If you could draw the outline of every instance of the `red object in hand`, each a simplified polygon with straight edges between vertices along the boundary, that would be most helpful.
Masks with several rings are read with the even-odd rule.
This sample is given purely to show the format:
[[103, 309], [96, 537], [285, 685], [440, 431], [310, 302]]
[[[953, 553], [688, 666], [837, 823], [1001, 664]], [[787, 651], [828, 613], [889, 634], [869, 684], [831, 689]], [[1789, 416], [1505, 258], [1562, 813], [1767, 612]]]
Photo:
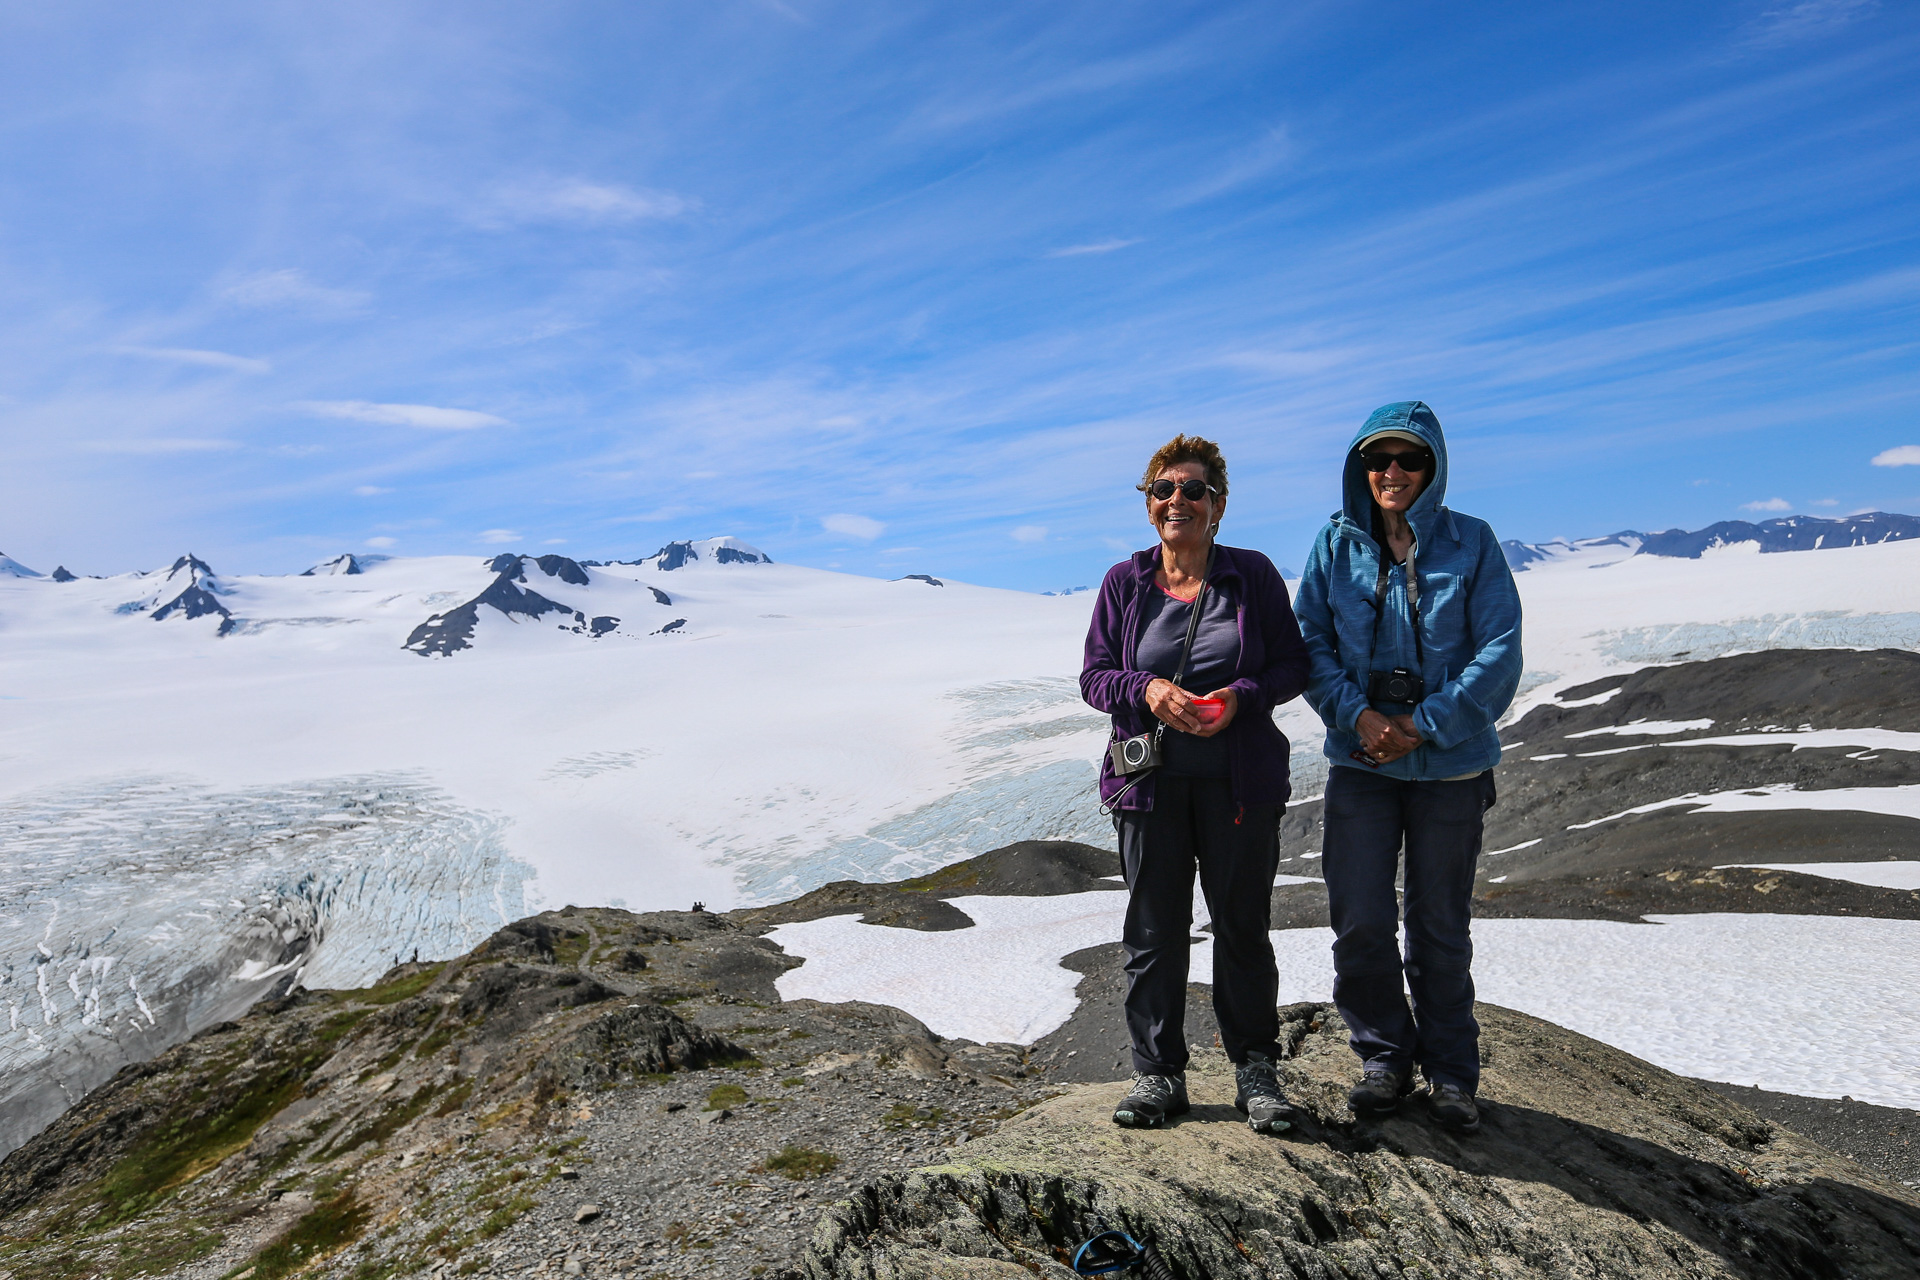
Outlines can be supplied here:
[[1193, 698], [1188, 702], [1197, 712], [1203, 721], [1210, 723], [1218, 718], [1224, 713], [1225, 703], [1223, 699], [1201, 698]]

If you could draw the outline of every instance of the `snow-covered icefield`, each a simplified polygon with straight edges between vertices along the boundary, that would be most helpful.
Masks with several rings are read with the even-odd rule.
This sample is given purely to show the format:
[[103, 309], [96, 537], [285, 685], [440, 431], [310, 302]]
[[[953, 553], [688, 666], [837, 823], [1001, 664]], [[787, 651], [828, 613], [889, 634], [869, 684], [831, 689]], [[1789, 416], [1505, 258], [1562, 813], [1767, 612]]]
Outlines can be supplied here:
[[[566, 608], [555, 615], [510, 615], [484, 603], [500, 572], [480, 558], [385, 559], [352, 574], [221, 578], [194, 566], [64, 582], [0, 575], [0, 1078], [71, 1052], [104, 1065], [149, 1051], [163, 1030], [200, 1026], [289, 978], [345, 985], [370, 981], [398, 956], [455, 953], [518, 914], [571, 901], [649, 908], [779, 901], [836, 878], [898, 879], [1026, 837], [1111, 840], [1090, 791], [1105, 723], [1079, 702], [1076, 679], [1090, 596], [1043, 597], [952, 582], [882, 581], [770, 563], [724, 562], [718, 539], [666, 560], [570, 571], [524, 563], [523, 587]], [[1612, 671], [1763, 647], [1920, 647], [1920, 540], [1781, 555], [1726, 548], [1695, 561], [1646, 557], [1537, 565], [1518, 576], [1527, 610], [1524, 704]], [[403, 647], [419, 627], [477, 599], [471, 648], [434, 658]], [[1296, 793], [1320, 790], [1317, 722], [1298, 702], [1276, 716], [1296, 743]], [[202, 606], [153, 616], [191, 586]], [[56, 1070], [70, 1091], [89, 1077]]]

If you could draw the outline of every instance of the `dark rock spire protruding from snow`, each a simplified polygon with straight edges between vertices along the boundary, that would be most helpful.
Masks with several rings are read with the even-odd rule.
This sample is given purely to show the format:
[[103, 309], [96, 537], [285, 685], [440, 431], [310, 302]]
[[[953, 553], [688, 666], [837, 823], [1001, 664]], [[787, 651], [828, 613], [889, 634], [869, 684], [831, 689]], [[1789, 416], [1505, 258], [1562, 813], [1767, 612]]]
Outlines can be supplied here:
[[189, 552], [178, 558], [170, 568], [159, 594], [164, 597], [185, 579], [179, 590], [154, 608], [149, 615], [153, 620], [162, 621], [175, 617], [188, 620], [217, 615], [221, 620], [217, 633], [224, 637], [234, 629], [236, 622], [230, 610], [217, 598], [222, 589], [210, 566]]
[[365, 573], [369, 567], [390, 558], [383, 555], [357, 555], [350, 553], [344, 553], [334, 558], [313, 566], [302, 572], [301, 576], [361, 575]]
[[559, 603], [527, 587], [527, 564], [532, 563], [541, 573], [571, 586], [590, 587], [588, 570], [571, 558], [555, 555], [534, 558], [505, 552], [489, 560], [488, 567], [498, 576], [475, 598], [443, 614], [433, 615], [414, 629], [403, 647], [426, 656], [447, 656], [471, 647], [483, 604], [511, 618], [534, 620], [555, 612], [572, 618], [571, 630], [599, 637], [619, 627], [619, 617], [597, 616], [589, 620], [584, 612]]
[[76, 576], [66, 569], [64, 564], [56, 567], [51, 576], [52, 581], [61, 583], [70, 582], [78, 580]]
[[699, 541], [671, 541], [653, 555], [635, 563], [650, 564], [660, 571], [671, 571], [692, 563], [708, 559], [717, 564], [772, 564], [771, 557], [737, 538], [723, 536]]

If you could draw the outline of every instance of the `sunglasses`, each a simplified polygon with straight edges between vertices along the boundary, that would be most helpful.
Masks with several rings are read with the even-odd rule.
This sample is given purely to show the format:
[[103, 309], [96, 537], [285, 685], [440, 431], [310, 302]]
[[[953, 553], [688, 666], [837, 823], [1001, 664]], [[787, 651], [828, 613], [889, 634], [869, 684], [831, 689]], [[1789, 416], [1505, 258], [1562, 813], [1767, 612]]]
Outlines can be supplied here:
[[1169, 479], [1162, 478], [1154, 482], [1145, 489], [1155, 500], [1170, 500], [1177, 491], [1190, 502], [1199, 502], [1206, 494], [1219, 492], [1200, 479], [1191, 479], [1177, 483]]
[[1376, 452], [1364, 452], [1359, 455], [1364, 467], [1370, 472], [1383, 473], [1397, 462], [1406, 473], [1413, 474], [1429, 471], [1434, 463], [1433, 455], [1425, 451], [1416, 450], [1398, 453]]

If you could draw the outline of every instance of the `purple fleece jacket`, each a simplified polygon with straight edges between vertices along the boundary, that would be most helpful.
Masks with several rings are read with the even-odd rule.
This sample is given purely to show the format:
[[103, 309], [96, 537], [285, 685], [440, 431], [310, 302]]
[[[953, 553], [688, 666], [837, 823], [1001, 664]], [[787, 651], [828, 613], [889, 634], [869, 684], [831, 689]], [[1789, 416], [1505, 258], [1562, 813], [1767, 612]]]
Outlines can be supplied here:
[[[1240, 808], [1283, 805], [1290, 797], [1288, 741], [1271, 720], [1272, 709], [1304, 692], [1311, 663], [1282, 578], [1266, 555], [1218, 544], [1208, 587], [1234, 600], [1240, 645], [1232, 686], [1239, 700], [1235, 718], [1222, 735], [1228, 744], [1233, 798]], [[1090, 622], [1080, 683], [1085, 702], [1112, 716], [1114, 741], [1144, 733], [1157, 723], [1144, 704], [1144, 692], [1155, 676], [1136, 667], [1142, 600], [1154, 587], [1162, 552], [1157, 545], [1113, 567], [1104, 580]], [[1151, 810], [1155, 783], [1151, 773], [1120, 800], [1120, 809]], [[1100, 788], [1103, 801], [1110, 801], [1127, 781], [1113, 773], [1110, 758], [1102, 754]]]

